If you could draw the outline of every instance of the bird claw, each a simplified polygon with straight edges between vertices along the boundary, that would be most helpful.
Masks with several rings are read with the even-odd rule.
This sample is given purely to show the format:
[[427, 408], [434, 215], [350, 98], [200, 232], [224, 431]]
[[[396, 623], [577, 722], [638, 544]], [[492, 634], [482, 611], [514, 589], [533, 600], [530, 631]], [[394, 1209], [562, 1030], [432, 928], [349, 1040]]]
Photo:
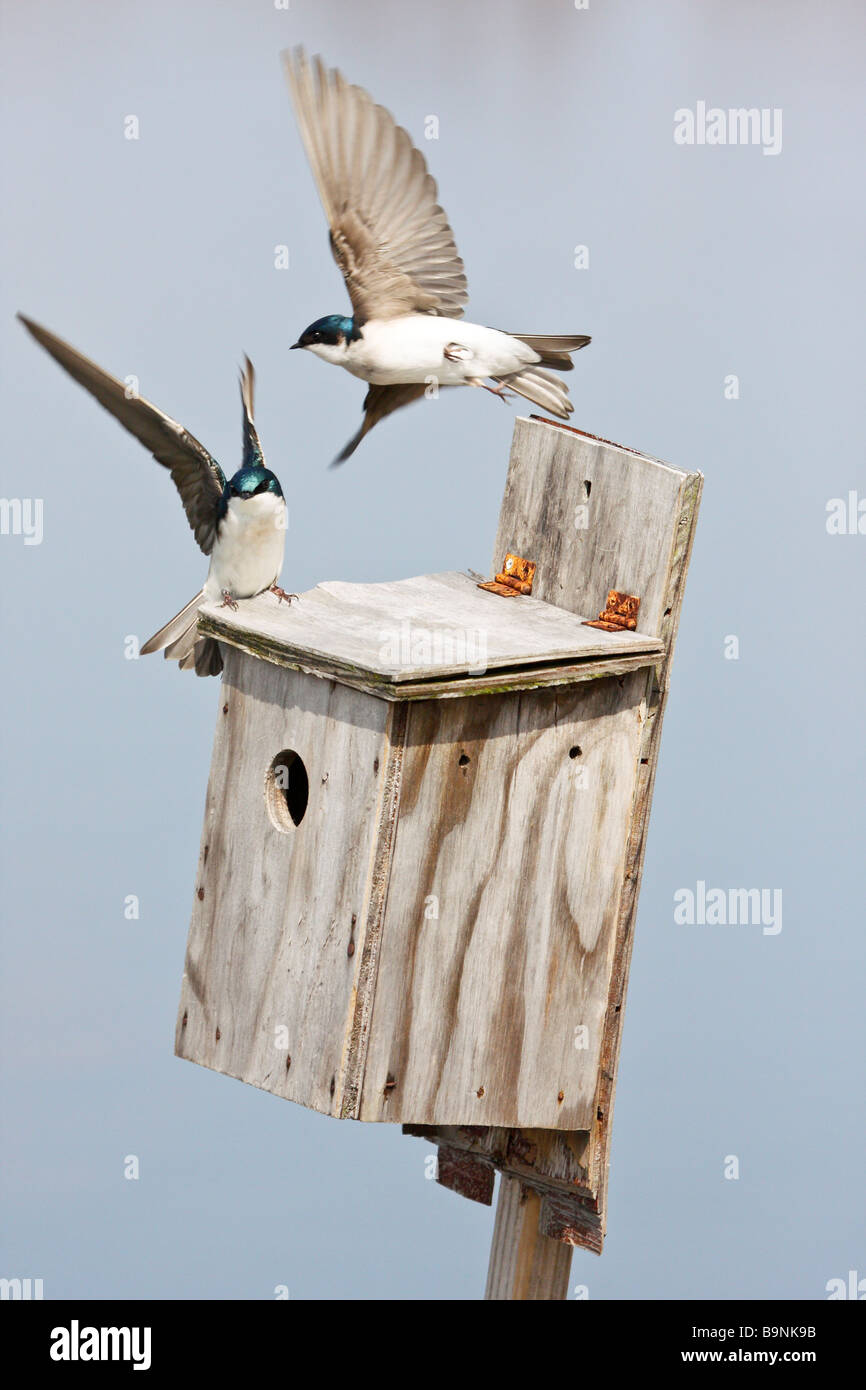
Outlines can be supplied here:
[[292, 600], [299, 600], [299, 595], [295, 593], [291, 593], [287, 592], [277, 585], [272, 584], [269, 591], [275, 594], [280, 602], [285, 601], [291, 603]]
[[234, 611], [237, 611], [239, 605], [228, 590], [222, 590], [222, 603], [218, 606], [223, 607], [227, 606]]
[[515, 399], [515, 393], [508, 391], [505, 387], [503, 383], [499, 383], [496, 387], [490, 386], [483, 382], [484, 388], [507, 404], [511, 401]]

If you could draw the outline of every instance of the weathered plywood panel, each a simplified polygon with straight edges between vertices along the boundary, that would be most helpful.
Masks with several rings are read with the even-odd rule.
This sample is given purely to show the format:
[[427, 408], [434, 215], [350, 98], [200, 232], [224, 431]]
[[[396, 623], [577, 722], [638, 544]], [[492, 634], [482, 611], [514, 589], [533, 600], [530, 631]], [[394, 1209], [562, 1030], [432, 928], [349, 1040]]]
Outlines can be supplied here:
[[[356, 978], [361, 960], [387, 757], [386, 726], [392, 706], [333, 682], [296, 674], [225, 648], [225, 668], [176, 1037], [176, 1054], [324, 1112], [339, 1113], [348, 1020], [355, 1006]], [[301, 823], [284, 832], [273, 826], [266, 804], [265, 781], [272, 759], [288, 748], [300, 754], [309, 778], [309, 803]]]
[[515, 666], [486, 672], [480, 675], [454, 675], [440, 679], [409, 680], [398, 683], [384, 677], [332, 665], [322, 658], [294, 653], [284, 644], [251, 628], [244, 631], [236, 627], [231, 629], [212, 609], [199, 615], [199, 631], [256, 658], [285, 668], [336, 680], [350, 687], [392, 702], [414, 701], [433, 698], [450, 699], [505, 690], [529, 690], [564, 685], [646, 669], [659, 660], [663, 645], [626, 656], [601, 655], [561, 660], [551, 664]]
[[576, 1129], [590, 1127], [641, 732], [644, 678], [640, 673], [568, 689], [410, 705], [400, 801], [360, 1114], [362, 1119]]
[[640, 632], [666, 637], [668, 560], [681, 520], [683, 486], [692, 475], [620, 446], [545, 421], [517, 418], [494, 552], [495, 564], [510, 550], [539, 563], [532, 595], [576, 614], [597, 616], [611, 588], [639, 596], [641, 603], [638, 618]]
[[[504, 598], [480, 589], [473, 577], [459, 572], [447, 572], [386, 583], [370, 584], [331, 582], [318, 585], [289, 607], [268, 593], [242, 602], [235, 611], [218, 604], [201, 608], [201, 630], [279, 664], [296, 665], [366, 688], [385, 687], [385, 692], [399, 697], [401, 685], [450, 678], [458, 684], [464, 677], [499, 671], [499, 684], [520, 683], [520, 669], [595, 658], [632, 660], [640, 654], [660, 653], [662, 645], [654, 635], [628, 631], [612, 633], [583, 625], [575, 609], [558, 607], [532, 596]], [[596, 618], [602, 604], [586, 609], [585, 617]]]
[[603, 1240], [614, 1094], [637, 904], [664, 707], [702, 487], [701, 474], [675, 468], [628, 449], [547, 421], [519, 419], [516, 423], [508, 476], [494, 551], [494, 564], [509, 549], [537, 562], [536, 595], [581, 614], [601, 603], [610, 587], [641, 596], [640, 628], [663, 639], [666, 654], [643, 675], [646, 716], [643, 725], [603, 1032], [595, 1108], [589, 1132], [474, 1127], [460, 1130], [432, 1126], [407, 1128], [431, 1141], [463, 1148], [467, 1159], [519, 1177], [543, 1195], [542, 1224], [550, 1235], [600, 1253]]

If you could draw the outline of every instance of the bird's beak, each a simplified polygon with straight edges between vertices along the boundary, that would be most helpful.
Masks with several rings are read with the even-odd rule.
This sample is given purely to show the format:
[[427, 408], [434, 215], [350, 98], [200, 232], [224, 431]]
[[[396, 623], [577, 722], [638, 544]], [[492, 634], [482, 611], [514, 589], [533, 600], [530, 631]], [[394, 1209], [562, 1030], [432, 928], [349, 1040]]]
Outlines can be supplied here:
[[299, 341], [291, 345], [290, 350], [301, 348], [303, 346]]

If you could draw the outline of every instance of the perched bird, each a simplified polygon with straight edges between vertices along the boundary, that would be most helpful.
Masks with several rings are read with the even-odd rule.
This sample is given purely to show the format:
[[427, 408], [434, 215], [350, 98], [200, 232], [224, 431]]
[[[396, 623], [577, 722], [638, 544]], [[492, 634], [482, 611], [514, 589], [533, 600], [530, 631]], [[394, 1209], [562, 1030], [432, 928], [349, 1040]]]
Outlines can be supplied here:
[[446, 215], [437, 202], [437, 186], [408, 133], [360, 87], [349, 85], [338, 70], [327, 71], [318, 57], [310, 67], [302, 49], [282, 54], [299, 125], [330, 228], [330, 247], [344, 278], [353, 310], [352, 315], [331, 314], [312, 323], [292, 346], [308, 350], [369, 383], [362, 426], [333, 462], [347, 460], [371, 428], [391, 412], [422, 397], [429, 386], [480, 386], [508, 400], [507, 387], [563, 419], [573, 411], [565, 385], [547, 369], [572, 370], [571, 353], [591, 342], [586, 335], [511, 334], [460, 320], [468, 294], [465, 274]]
[[197, 615], [200, 605], [222, 598], [222, 606], [237, 608], [237, 601], [270, 590], [282, 601], [298, 597], [276, 586], [283, 561], [287, 510], [278, 478], [266, 468], [254, 421], [254, 370], [247, 357], [240, 377], [243, 412], [243, 454], [241, 467], [228, 481], [218, 463], [192, 434], [145, 399], [129, 393], [128, 387], [39, 325], [19, 313], [18, 318], [46, 351], [131, 433], [149, 449], [158, 463], [169, 469], [199, 547], [211, 559], [206, 584], [184, 608], [141, 647], [142, 654], [162, 650], [184, 670], [194, 666], [198, 676], [218, 675], [223, 664], [217, 641], [197, 635]]

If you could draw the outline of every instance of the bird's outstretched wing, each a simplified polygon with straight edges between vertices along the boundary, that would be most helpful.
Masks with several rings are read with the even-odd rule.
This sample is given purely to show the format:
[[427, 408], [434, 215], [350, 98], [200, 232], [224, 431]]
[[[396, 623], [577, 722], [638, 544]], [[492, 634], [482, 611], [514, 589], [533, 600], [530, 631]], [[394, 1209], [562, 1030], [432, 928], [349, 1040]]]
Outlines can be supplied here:
[[282, 54], [301, 133], [330, 227], [331, 249], [344, 278], [358, 324], [370, 318], [391, 318], [414, 312], [460, 318], [468, 296], [466, 277], [446, 215], [437, 202], [437, 186], [408, 133], [360, 87], [349, 85], [338, 70], [326, 70], [318, 56], [310, 66], [302, 49]]
[[243, 413], [243, 445], [242, 466], [247, 467], [256, 465], [263, 466], [264, 458], [254, 421], [254, 399], [255, 371], [249, 357], [245, 355], [240, 377], [240, 385]]
[[331, 468], [341, 464], [353, 454], [365, 436], [377, 423], [394, 411], [422, 397], [427, 389], [424, 384], [411, 383], [395, 385], [371, 385], [365, 397], [364, 404], [364, 418], [360, 428], [332, 463]]
[[219, 506], [226, 479], [219, 465], [199, 441], [179, 424], [142, 397], [128, 395], [128, 388], [62, 340], [20, 313], [18, 317], [31, 334], [59, 364], [131, 433], [150, 450], [156, 460], [170, 471], [198, 545], [205, 554], [210, 554], [214, 542]]

